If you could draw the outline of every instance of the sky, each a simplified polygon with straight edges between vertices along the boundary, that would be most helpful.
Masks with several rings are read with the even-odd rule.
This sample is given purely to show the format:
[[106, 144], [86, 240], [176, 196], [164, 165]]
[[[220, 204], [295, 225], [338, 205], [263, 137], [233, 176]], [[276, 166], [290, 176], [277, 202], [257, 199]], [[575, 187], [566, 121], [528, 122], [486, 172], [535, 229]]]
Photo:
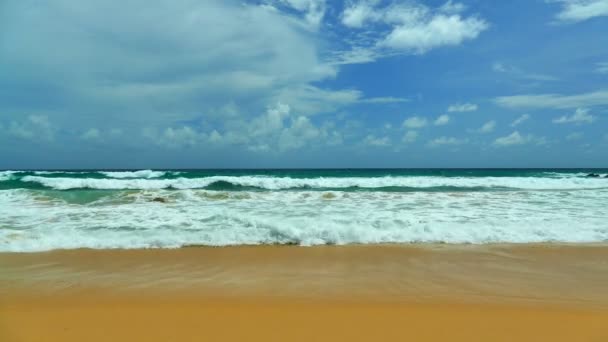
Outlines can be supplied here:
[[354, 167], [608, 167], [608, 0], [521, 0], [499, 1], [279, 0], [236, 1], [228, 0], [52, 0], [0, 0], [0, 169], [115, 168], [331, 168]]

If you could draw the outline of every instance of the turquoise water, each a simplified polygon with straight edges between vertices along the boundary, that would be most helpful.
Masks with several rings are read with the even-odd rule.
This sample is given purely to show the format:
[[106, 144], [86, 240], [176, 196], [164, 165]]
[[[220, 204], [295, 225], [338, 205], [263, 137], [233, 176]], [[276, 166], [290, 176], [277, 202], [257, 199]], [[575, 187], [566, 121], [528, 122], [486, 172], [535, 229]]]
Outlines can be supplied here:
[[[189, 245], [294, 244], [300, 245], [370, 243], [456, 243], [603, 242], [608, 240], [608, 215], [605, 209], [608, 197], [607, 169], [340, 169], [336, 170], [141, 170], [119, 171], [104, 170], [42, 171], [0, 171], [0, 251], [33, 251], [63, 248], [171, 248]], [[601, 177], [587, 177], [590, 172]]]

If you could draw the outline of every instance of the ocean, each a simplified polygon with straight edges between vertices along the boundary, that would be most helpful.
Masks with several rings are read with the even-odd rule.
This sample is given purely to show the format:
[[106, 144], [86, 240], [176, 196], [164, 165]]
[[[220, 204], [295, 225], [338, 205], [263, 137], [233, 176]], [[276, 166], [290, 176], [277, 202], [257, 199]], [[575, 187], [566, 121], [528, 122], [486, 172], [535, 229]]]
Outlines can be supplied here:
[[[0, 171], [0, 251], [25, 252], [83, 248], [107, 249], [114, 248], [176, 248], [186, 246], [211, 246], [289, 244], [305, 246], [318, 245], [431, 243], [466, 244], [507, 243], [595, 243], [608, 241], [608, 169], [362, 169], [282, 170], [244, 170]], [[601, 177], [587, 177], [588, 173], [596, 173]]]

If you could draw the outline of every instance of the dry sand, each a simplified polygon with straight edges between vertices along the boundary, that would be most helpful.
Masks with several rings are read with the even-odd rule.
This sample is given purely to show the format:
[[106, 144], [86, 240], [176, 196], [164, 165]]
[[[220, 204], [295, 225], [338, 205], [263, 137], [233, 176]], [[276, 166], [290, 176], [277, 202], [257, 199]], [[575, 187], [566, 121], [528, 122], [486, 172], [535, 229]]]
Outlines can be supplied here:
[[425, 341], [608, 341], [608, 247], [599, 245], [467, 246], [436, 245], [432, 246], [375, 246], [188, 248], [173, 250], [81, 250], [23, 254], [12, 253], [0, 254], [0, 341], [199, 341], [203, 340], [328, 341], [410, 340]]

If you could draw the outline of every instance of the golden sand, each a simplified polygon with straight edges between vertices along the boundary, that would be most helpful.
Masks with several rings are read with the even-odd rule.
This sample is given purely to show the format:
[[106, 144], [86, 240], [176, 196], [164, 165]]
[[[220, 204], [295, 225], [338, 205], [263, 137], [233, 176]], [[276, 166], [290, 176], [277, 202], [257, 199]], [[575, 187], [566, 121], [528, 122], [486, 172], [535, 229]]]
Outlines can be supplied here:
[[24, 254], [0, 254], [0, 341], [208, 341], [227, 340], [250, 341], [358, 341], [381, 340], [446, 341], [608, 341], [608, 247], [604, 246], [377, 246], [186, 248], [174, 250], [82, 250]]

